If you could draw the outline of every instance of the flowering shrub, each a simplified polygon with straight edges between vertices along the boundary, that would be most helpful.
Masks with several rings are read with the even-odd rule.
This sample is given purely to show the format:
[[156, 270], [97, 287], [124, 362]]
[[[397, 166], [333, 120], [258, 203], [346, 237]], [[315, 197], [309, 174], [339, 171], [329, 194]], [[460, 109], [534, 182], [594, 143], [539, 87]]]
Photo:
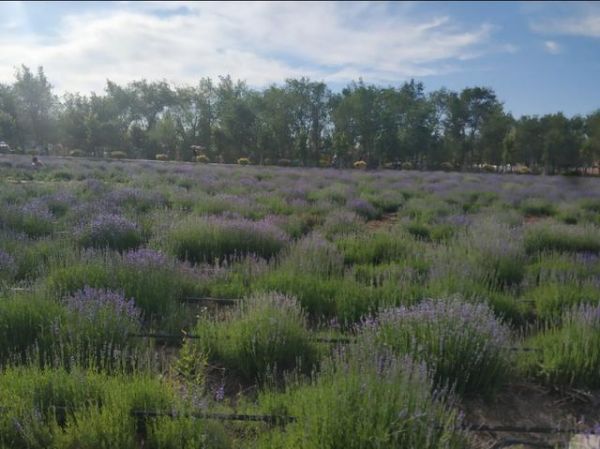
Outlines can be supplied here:
[[70, 265], [65, 268], [54, 269], [48, 274], [47, 285], [52, 293], [59, 296], [70, 295], [88, 285], [95, 288], [102, 289], [122, 290], [126, 297], [134, 299], [137, 307], [141, 310], [146, 321], [155, 320], [159, 321], [172, 318], [178, 306], [178, 302], [186, 293], [190, 294], [192, 289], [191, 278], [175, 265], [175, 261], [163, 253], [147, 249], [139, 249], [125, 252], [122, 259], [108, 260], [101, 258], [93, 258], [84, 262]]
[[486, 304], [472, 304], [453, 299], [447, 300], [426, 300], [411, 308], [404, 307], [385, 310], [379, 313], [374, 320], [366, 320], [363, 324], [363, 330], [378, 344], [390, 348], [400, 354], [407, 354], [414, 358], [425, 362], [432, 369], [435, 382], [439, 385], [450, 385], [455, 387], [458, 392], [465, 393], [493, 392], [505, 379], [509, 366], [506, 347], [509, 343], [508, 330], [495, 318], [491, 309]]
[[525, 249], [528, 254], [532, 254], [545, 251], [570, 252], [581, 252], [600, 253], [600, 233], [597, 227], [593, 226], [573, 226], [558, 224], [541, 224], [529, 227], [526, 231], [524, 243]]
[[287, 270], [299, 273], [310, 274], [321, 277], [339, 276], [343, 274], [344, 268], [344, 258], [335, 245], [327, 241], [317, 234], [312, 234], [298, 241], [292, 246], [284, 257], [281, 263], [281, 268]]
[[562, 324], [553, 324], [525, 343], [538, 350], [524, 354], [526, 370], [530, 374], [547, 384], [555, 386], [570, 386], [590, 388], [600, 388], [600, 306], [581, 304], [573, 307], [562, 314]]
[[113, 364], [116, 354], [132, 344], [127, 335], [141, 331], [141, 313], [132, 299], [127, 300], [122, 293], [101, 289], [86, 287], [63, 300], [69, 312], [67, 320], [63, 325], [63, 338], [72, 356], [76, 354], [79, 362], [84, 364], [93, 363], [100, 365]]
[[311, 341], [304, 314], [295, 299], [273, 293], [252, 296], [240, 303], [227, 321], [219, 321], [209, 318], [200, 318], [195, 330], [200, 337], [199, 341], [186, 343], [192, 345], [199, 345], [200, 350], [209, 356], [209, 361], [221, 363], [247, 380], [266, 380], [272, 375], [298, 368], [306, 373], [310, 372], [317, 359], [316, 349]]
[[465, 434], [460, 430], [461, 418], [446, 395], [439, 391], [433, 395], [431, 380], [424, 366], [405, 358], [399, 358], [389, 353], [374, 351], [372, 347], [359, 344], [358, 348], [350, 348], [336, 353], [324, 361], [319, 372], [309, 382], [289, 384], [285, 393], [262, 392], [258, 402], [269, 414], [298, 416], [297, 423], [288, 425], [284, 431], [275, 432], [265, 435], [259, 447], [279, 449], [295, 447], [301, 449], [324, 448], [371, 449], [385, 448], [398, 449], [436, 449], [440, 448], [455, 449], [469, 447]]
[[122, 251], [131, 248], [137, 248], [142, 242], [142, 237], [137, 225], [133, 222], [119, 215], [113, 214], [99, 215], [87, 225], [80, 228], [77, 232], [79, 242], [83, 247], [104, 248], [108, 248]]
[[371, 220], [379, 217], [381, 215], [374, 206], [367, 200], [360, 198], [356, 198], [351, 200], [347, 203], [347, 207], [351, 210], [355, 212], [360, 216], [368, 220]]
[[358, 160], [353, 163], [353, 167], [357, 169], [364, 169], [367, 167], [367, 163], [366, 162], [362, 160]]
[[331, 238], [337, 235], [343, 235], [359, 233], [365, 229], [365, 220], [356, 213], [343, 210], [335, 210], [328, 214], [323, 224], [323, 231], [326, 237]]
[[249, 158], [243, 157], [237, 160], [238, 165], [249, 165], [250, 163], [250, 162]]
[[16, 273], [17, 269], [16, 263], [14, 258], [8, 253], [0, 249], [0, 282], [4, 281], [11, 280]]
[[195, 263], [202, 262], [212, 262], [216, 259], [223, 260], [233, 256], [252, 253], [264, 258], [270, 258], [279, 252], [287, 243], [288, 239], [286, 234], [278, 227], [269, 220], [252, 221], [244, 219], [229, 219], [218, 217], [208, 217], [203, 219], [189, 220], [179, 225], [172, 230], [169, 236], [169, 244], [171, 252], [180, 259]]

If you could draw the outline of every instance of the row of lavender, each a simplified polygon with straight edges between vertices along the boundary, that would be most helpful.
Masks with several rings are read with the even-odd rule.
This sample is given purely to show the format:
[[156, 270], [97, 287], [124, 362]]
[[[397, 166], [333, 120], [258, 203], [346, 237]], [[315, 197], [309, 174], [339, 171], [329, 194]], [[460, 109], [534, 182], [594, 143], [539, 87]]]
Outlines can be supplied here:
[[[276, 169], [141, 162], [120, 163], [49, 159], [43, 169], [32, 171], [24, 159], [0, 159], [0, 289], [0, 359], [4, 367], [0, 404], [24, 404], [2, 424], [0, 447], [93, 447], [112, 428], [112, 447], [140, 447], [138, 423], [119, 415], [134, 408], [200, 408], [290, 414], [301, 418], [284, 432], [260, 428], [248, 434], [215, 426], [196, 426], [188, 420], [157, 420], [145, 432], [143, 447], [198, 447], [200, 439], [208, 447], [250, 446], [269, 447], [466, 447], [454, 398], [494, 394], [509, 381], [523, 377], [555, 386], [597, 387], [600, 381], [600, 232], [600, 184], [588, 179], [411, 172], [362, 172], [308, 169]], [[60, 371], [84, 373], [80, 388], [102, 390], [84, 410], [50, 417], [44, 407], [75, 393], [49, 386], [51, 399], [39, 404], [16, 379], [58, 376]], [[179, 333], [183, 329], [197, 337], [184, 344], [175, 360], [161, 362], [157, 348], [133, 335], [145, 332]], [[231, 310], [216, 314], [184, 304], [185, 297], [246, 298]], [[107, 398], [115, 382], [142, 383], [136, 397]], [[334, 350], [317, 337], [350, 338], [353, 343]], [[87, 379], [100, 370], [104, 378], [98, 383], [112, 387], [90, 387]], [[37, 420], [25, 415], [31, 405], [44, 417]], [[149, 391], [159, 372], [161, 394]], [[521, 353], [509, 349], [521, 345], [534, 350]], [[69, 399], [75, 406], [89, 393]], [[81, 442], [84, 434], [93, 434], [88, 446]], [[14, 433], [14, 418], [24, 430]], [[92, 432], [92, 422], [107, 423]]]

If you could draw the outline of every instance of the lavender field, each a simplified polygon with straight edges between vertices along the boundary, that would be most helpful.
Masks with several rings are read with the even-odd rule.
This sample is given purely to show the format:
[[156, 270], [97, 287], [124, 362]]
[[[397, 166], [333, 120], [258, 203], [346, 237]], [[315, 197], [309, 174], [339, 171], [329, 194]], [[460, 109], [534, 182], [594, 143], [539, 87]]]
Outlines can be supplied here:
[[[488, 448], [467, 427], [473, 421], [472, 404], [491, 404], [523, 384], [558, 398], [598, 398], [600, 378], [600, 181], [594, 178], [385, 170], [373, 171], [59, 158], [45, 158], [37, 170], [25, 156], [0, 155], [0, 448], [309, 448]], [[201, 419], [206, 414], [267, 416], [278, 422]], [[592, 429], [600, 415], [591, 413], [578, 423], [582, 431]], [[159, 415], [139, 420], [139, 412]]]

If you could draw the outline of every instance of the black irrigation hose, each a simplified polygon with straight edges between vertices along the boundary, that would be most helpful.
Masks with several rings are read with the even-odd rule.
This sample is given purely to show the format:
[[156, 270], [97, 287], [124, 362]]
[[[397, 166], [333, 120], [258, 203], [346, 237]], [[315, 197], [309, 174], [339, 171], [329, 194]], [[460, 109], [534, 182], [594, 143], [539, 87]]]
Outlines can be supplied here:
[[234, 305], [240, 302], [242, 299], [232, 298], [223, 298], [201, 297], [186, 297], [182, 299], [183, 302], [194, 303], [207, 303], [205, 302], [213, 303], [221, 305]]
[[547, 449], [551, 449], [555, 447], [555, 446], [545, 443], [540, 442], [521, 439], [510, 438], [506, 438], [499, 441], [492, 446], [491, 449], [501, 449], [518, 445], [523, 445], [540, 448]]
[[[150, 418], [169, 417], [173, 419], [184, 418], [188, 417], [202, 419], [211, 419], [225, 421], [262, 422], [272, 424], [281, 424], [298, 422], [298, 418], [294, 416], [284, 415], [264, 415], [248, 414], [226, 413], [212, 413], [199, 411], [187, 413], [179, 413], [171, 411], [145, 410], [132, 410], [131, 415], [138, 418]], [[515, 426], [511, 425], [499, 426], [492, 426], [480, 424], [464, 424], [456, 429], [471, 432], [501, 432], [524, 433], [547, 434], [574, 434], [591, 433], [581, 429], [538, 426]], [[50, 405], [49, 409], [66, 411], [76, 409], [72, 407]], [[8, 410], [12, 407], [0, 407], [0, 413]], [[519, 444], [507, 438], [505, 442], [512, 444]], [[521, 444], [530, 444], [522, 442]]]
[[[132, 334], [128, 334], [128, 337], [135, 338], [151, 338], [175, 340], [176, 339], [200, 339], [201, 336], [193, 334], [181, 333], [183, 334], [170, 334], [148, 333], [136, 333]], [[333, 338], [317, 337], [313, 337], [309, 340], [320, 343], [335, 344], [351, 344], [356, 343], [357, 339], [346, 337]], [[521, 347], [508, 347], [505, 349], [512, 351], [532, 352], [539, 351], [539, 348]]]

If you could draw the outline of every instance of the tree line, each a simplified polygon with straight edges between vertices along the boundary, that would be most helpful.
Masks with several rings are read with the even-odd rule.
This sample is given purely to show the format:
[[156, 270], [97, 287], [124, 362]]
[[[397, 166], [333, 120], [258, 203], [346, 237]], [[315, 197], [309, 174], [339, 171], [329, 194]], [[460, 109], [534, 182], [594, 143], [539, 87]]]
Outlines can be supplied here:
[[35, 148], [58, 152], [98, 156], [116, 150], [125, 152], [128, 157], [154, 159], [158, 153], [177, 160], [192, 160], [201, 152], [209, 161], [234, 162], [244, 156], [253, 163], [308, 166], [336, 164], [345, 167], [361, 159], [371, 167], [402, 165], [425, 169], [449, 167], [460, 169], [483, 164], [493, 165], [520, 164], [550, 173], [595, 165], [600, 158], [600, 111], [568, 118], [560, 112], [541, 116], [514, 117], [505, 111], [503, 104], [490, 87], [470, 87], [459, 92], [441, 89], [426, 94], [423, 83], [412, 80], [397, 87], [383, 87], [359, 81], [352, 82], [339, 92], [333, 92], [326, 84], [305, 78], [288, 79], [281, 85], [272, 85], [262, 90], [252, 89], [244, 81], [234, 81], [231, 77], [203, 78], [194, 86], [175, 86], [163, 81], [138, 80], [123, 86], [108, 80], [103, 94], [67, 93], [60, 97], [55, 95], [42, 67], [35, 71], [21, 65], [12, 84], [0, 84], [0, 140], [20, 151]]

